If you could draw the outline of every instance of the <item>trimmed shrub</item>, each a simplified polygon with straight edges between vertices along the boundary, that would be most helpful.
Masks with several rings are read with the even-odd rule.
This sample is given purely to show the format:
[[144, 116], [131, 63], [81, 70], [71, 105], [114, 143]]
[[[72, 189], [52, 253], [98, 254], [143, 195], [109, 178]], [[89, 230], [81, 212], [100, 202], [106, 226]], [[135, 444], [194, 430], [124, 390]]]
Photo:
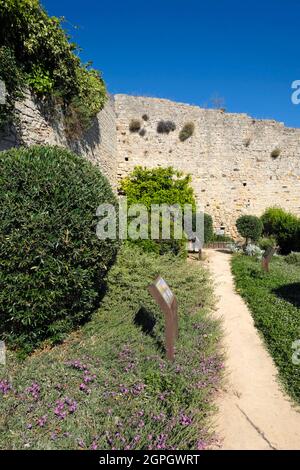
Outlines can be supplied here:
[[140, 136], [143, 137], [146, 135], [146, 131], [144, 128], [140, 130], [139, 133]]
[[135, 133], [139, 132], [141, 129], [141, 124], [140, 120], [136, 119], [132, 119], [129, 125], [129, 128], [130, 132]]
[[184, 125], [179, 134], [179, 138], [182, 142], [186, 140], [193, 135], [195, 127], [195, 126], [193, 122], [189, 122]]
[[263, 231], [266, 236], [274, 236], [279, 244], [281, 253], [286, 255], [292, 251], [300, 251], [300, 219], [294, 215], [285, 211], [279, 207], [271, 207], [265, 211], [261, 218], [263, 225]]
[[149, 116], [147, 114], [143, 114], [142, 118], [144, 121], [148, 121], [149, 120]]
[[293, 252], [291, 253], [285, 257], [285, 261], [289, 264], [293, 265], [300, 266], [300, 252]]
[[0, 262], [1, 266], [0, 279], [0, 310], [1, 314], [0, 335], [9, 345], [29, 352], [47, 338], [54, 342], [59, 341], [75, 326], [87, 319], [97, 306], [105, 285], [104, 278], [116, 255], [117, 243], [113, 241], [99, 240], [96, 235], [96, 210], [99, 204], [106, 202], [115, 204], [115, 198], [108, 182], [98, 169], [86, 160], [58, 147], [37, 147], [15, 149], [0, 153]]
[[157, 126], [157, 132], [159, 133], [163, 133], [168, 134], [171, 132], [175, 131], [176, 127], [175, 123], [172, 121], [168, 121], [160, 120]]
[[211, 242], [225, 242], [232, 243], [233, 241], [233, 240], [230, 236], [226, 235], [223, 235], [214, 233], [212, 237]]
[[263, 226], [262, 222], [261, 221], [258, 217], [250, 215], [243, 215], [237, 219], [236, 224], [237, 229], [240, 235], [246, 239], [246, 245], [248, 244], [249, 240], [249, 239], [255, 242], [260, 238], [262, 232]]
[[277, 242], [275, 238], [276, 237], [271, 236], [269, 237], [264, 237], [260, 238], [258, 242], [258, 246], [263, 250], [265, 251], [266, 250], [269, 248], [273, 248], [276, 246]]

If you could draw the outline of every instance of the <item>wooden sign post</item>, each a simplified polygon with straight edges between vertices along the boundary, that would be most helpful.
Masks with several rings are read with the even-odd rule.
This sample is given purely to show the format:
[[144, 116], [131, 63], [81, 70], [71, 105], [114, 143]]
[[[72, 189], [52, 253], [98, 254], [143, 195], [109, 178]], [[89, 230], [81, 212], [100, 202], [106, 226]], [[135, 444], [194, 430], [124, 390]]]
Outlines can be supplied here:
[[171, 290], [165, 281], [161, 276], [158, 276], [154, 282], [147, 288], [163, 312], [165, 316], [165, 339], [166, 355], [168, 360], [173, 361], [174, 359], [174, 347], [175, 339], [178, 338], [178, 323], [177, 306], [177, 302], [176, 298]]
[[277, 249], [273, 247], [268, 247], [263, 255], [262, 262], [262, 267], [265, 272], [269, 272], [269, 265], [270, 261], [276, 250]]

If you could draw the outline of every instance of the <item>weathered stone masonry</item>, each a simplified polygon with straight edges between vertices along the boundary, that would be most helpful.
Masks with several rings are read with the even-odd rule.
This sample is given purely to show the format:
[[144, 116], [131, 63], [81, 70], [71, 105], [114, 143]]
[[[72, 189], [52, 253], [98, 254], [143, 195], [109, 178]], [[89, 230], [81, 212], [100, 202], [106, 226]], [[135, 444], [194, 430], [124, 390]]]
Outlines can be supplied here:
[[[265, 208], [274, 205], [278, 205], [300, 216], [300, 129], [287, 128], [281, 123], [269, 120], [256, 120], [244, 114], [231, 114], [216, 110], [206, 109], [161, 99], [115, 95], [115, 110], [117, 118], [117, 166], [118, 178], [125, 176], [137, 165], [152, 167], [169, 165], [191, 174], [198, 203], [204, 206], [204, 210], [212, 215], [216, 229], [224, 227], [227, 234], [236, 235], [235, 222], [238, 216], [245, 213], [261, 215]], [[176, 130], [167, 134], [158, 134], [156, 128], [159, 120], [172, 120], [176, 125]], [[179, 141], [179, 132], [183, 125], [191, 120], [195, 125], [194, 134], [184, 142]], [[140, 119], [146, 132], [143, 138], [137, 133], [131, 133], [128, 128], [131, 119]], [[276, 159], [270, 155], [275, 148], [281, 148], [281, 153]], [[149, 116], [148, 122], [141, 119], [144, 114]]]
[[25, 99], [16, 105], [20, 120], [20, 132], [16, 133], [13, 128], [8, 135], [2, 135], [0, 139], [0, 151], [16, 146], [23, 145], [37, 145], [46, 144], [63, 146], [83, 156], [94, 163], [100, 166], [103, 172], [111, 182], [114, 187], [116, 186], [116, 163], [117, 145], [116, 122], [113, 99], [112, 96], [108, 101], [103, 109], [94, 120], [91, 127], [81, 139], [71, 142], [67, 140], [64, 132], [62, 114], [58, 108], [54, 116], [43, 103], [35, 101], [28, 92]]
[[[240, 214], [248, 213], [260, 215], [267, 206], [278, 205], [300, 216], [300, 129], [287, 128], [281, 123], [269, 120], [256, 120], [244, 114], [231, 114], [216, 110], [205, 109], [162, 99], [116, 95], [109, 100], [105, 107], [95, 119], [92, 127], [80, 141], [68, 142], [64, 134], [61, 117], [58, 113], [54, 120], [47, 118], [47, 113], [41, 104], [34, 102], [29, 94], [25, 100], [18, 104], [21, 126], [21, 135], [18, 139], [14, 131], [0, 139], [0, 150], [23, 144], [54, 144], [67, 147], [82, 155], [99, 166], [116, 189], [119, 180], [130, 173], [137, 164], [148, 167], [170, 166], [192, 175], [192, 182], [199, 205], [212, 215], [216, 229], [224, 227], [226, 233], [236, 236], [235, 221]], [[157, 134], [157, 123], [161, 120], [172, 120], [176, 125], [176, 130], [167, 134]], [[183, 125], [191, 120], [195, 126], [194, 134], [184, 142], [179, 141], [179, 133]], [[129, 131], [130, 119], [139, 119], [146, 132], [144, 136]], [[270, 156], [275, 148], [280, 148], [282, 153], [276, 158]], [[148, 121], [141, 119], [144, 114], [148, 115]]]

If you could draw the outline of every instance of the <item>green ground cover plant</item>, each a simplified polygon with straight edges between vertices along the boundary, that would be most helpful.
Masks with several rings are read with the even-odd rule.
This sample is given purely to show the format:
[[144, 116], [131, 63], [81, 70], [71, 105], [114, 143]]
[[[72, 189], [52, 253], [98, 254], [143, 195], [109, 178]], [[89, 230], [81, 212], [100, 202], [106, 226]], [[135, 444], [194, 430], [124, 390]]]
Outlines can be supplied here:
[[270, 273], [264, 273], [261, 268], [261, 263], [254, 258], [242, 255], [235, 255], [232, 260], [232, 268], [238, 292], [246, 299], [253, 316], [255, 325], [262, 334], [266, 344], [278, 368], [280, 378], [286, 390], [295, 401], [300, 403], [300, 372], [299, 365], [293, 364], [292, 357], [293, 352], [292, 347], [293, 342], [300, 339], [300, 266], [287, 264], [284, 257], [273, 257], [270, 267]]
[[300, 267], [300, 252], [293, 252], [291, 253], [285, 257], [285, 261], [289, 264], [295, 265]]
[[[214, 394], [218, 387], [223, 366], [219, 348], [220, 325], [210, 317], [210, 310], [214, 303], [211, 284], [208, 274], [199, 264], [194, 265], [174, 256], [159, 256], [141, 251], [138, 247], [124, 246], [120, 250], [117, 261], [108, 274], [107, 291], [99, 309], [90, 322], [68, 338], [64, 344], [37, 352], [20, 363], [12, 352], [8, 353], [7, 367], [0, 370], [0, 449], [204, 449], [212, 444], [214, 437], [211, 422]], [[178, 299], [179, 305], [179, 339], [176, 345], [176, 358], [173, 364], [165, 361], [162, 314], [147, 291], [147, 287], [159, 272], [167, 280]]]

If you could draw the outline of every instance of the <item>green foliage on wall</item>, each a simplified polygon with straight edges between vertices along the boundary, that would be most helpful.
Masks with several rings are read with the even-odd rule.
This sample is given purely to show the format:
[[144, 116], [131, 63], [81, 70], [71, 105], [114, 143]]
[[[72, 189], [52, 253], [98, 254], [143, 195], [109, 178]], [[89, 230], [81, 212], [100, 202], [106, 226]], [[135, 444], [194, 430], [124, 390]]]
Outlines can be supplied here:
[[182, 128], [179, 134], [179, 140], [183, 142], [193, 135], [195, 127], [195, 126], [193, 122], [187, 122]]
[[[82, 64], [77, 54], [78, 48], [70, 39], [69, 35], [65, 32], [62, 26], [63, 19], [49, 16], [37, 0], [0, 0], [0, 47], [10, 48], [10, 53], [19, 69], [26, 78], [26, 83], [33, 92], [44, 97], [52, 97], [62, 104], [66, 115], [66, 127], [70, 121], [69, 116], [72, 115], [71, 127], [69, 134], [76, 131], [74, 137], [78, 137], [91, 123], [91, 119], [104, 105], [106, 98], [106, 92], [104, 83], [98, 71], [91, 69], [89, 64]], [[74, 126], [74, 118], [77, 117], [78, 125]]]
[[14, 104], [17, 99], [22, 99], [23, 95], [22, 91], [26, 84], [25, 77], [21, 69], [17, 65], [15, 57], [10, 48], [4, 46], [0, 48], [0, 79], [5, 83], [6, 89], [6, 104], [0, 104], [0, 129], [6, 125], [12, 124], [14, 117]]

